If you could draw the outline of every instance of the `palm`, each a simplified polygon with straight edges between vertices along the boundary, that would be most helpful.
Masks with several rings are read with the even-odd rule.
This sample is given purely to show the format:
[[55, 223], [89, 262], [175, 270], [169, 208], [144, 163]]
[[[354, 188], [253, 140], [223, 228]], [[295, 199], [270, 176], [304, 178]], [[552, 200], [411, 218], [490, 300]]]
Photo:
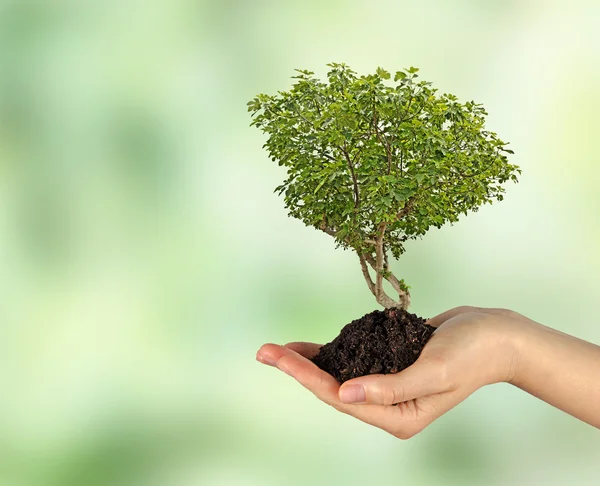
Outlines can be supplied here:
[[[268, 344], [262, 347], [259, 354], [271, 360], [288, 371], [292, 376], [321, 400], [340, 411], [351, 415], [365, 422], [387, 430], [397, 436], [404, 435], [406, 430], [416, 433], [462, 400], [455, 390], [446, 390], [402, 401], [402, 397], [392, 397], [388, 400], [390, 404], [381, 405], [371, 404], [346, 404], [339, 400], [340, 384], [330, 375], [319, 368], [310, 360], [319, 350], [322, 345], [305, 342], [295, 342], [282, 346]], [[411, 368], [422, 366], [435, 366], [437, 362], [443, 360], [461, 338], [461, 327], [450, 321], [438, 328], [424, 349], [418, 361]], [[369, 379], [376, 379], [384, 375], [369, 375]]]

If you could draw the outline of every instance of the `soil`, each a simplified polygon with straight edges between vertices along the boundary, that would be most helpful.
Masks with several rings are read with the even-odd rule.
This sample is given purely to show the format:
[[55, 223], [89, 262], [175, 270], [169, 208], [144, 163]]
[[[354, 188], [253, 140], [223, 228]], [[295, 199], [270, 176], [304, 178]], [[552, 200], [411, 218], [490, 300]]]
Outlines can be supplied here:
[[351, 379], [369, 374], [385, 374], [396, 373], [406, 368], [415, 362], [435, 328], [425, 324], [425, 319], [401, 309], [386, 309], [374, 311], [346, 325], [335, 339], [321, 348], [319, 352], [312, 360], [317, 366], [333, 376], [341, 383]]

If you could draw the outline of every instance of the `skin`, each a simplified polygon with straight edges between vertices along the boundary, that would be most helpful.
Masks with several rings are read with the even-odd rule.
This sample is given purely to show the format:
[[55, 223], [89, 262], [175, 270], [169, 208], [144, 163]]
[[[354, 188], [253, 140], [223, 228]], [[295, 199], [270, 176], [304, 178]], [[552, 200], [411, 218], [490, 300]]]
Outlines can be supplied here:
[[276, 367], [291, 376], [325, 403], [364, 422], [380, 428], [401, 439], [412, 437], [483, 386], [503, 382], [510, 383], [591, 425], [600, 428], [600, 347], [544, 326], [511, 310], [462, 306], [447, 311], [429, 320], [428, 324], [437, 328], [416, 362], [408, 368], [396, 374], [364, 376], [350, 380], [341, 385], [330, 375], [318, 368], [309, 359], [317, 353], [321, 345], [312, 343], [295, 342], [284, 345], [266, 344], [259, 349], [256, 358], [259, 362]]

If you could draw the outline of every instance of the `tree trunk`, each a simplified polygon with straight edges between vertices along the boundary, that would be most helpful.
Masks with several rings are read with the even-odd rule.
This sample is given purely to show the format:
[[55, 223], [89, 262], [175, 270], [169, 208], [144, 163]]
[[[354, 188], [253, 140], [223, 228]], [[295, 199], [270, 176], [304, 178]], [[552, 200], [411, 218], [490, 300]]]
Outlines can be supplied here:
[[[411, 299], [409, 291], [401, 288], [400, 282], [394, 274], [389, 269], [389, 267], [386, 268], [386, 273], [383, 277], [389, 282], [397, 293], [399, 297], [399, 301], [393, 306], [385, 306], [388, 307], [397, 307], [405, 310], [409, 307]], [[368, 254], [363, 257], [376, 272], [377, 270], [377, 262], [373, 256]], [[384, 305], [382, 302], [377, 301], [382, 305]]]
[[395, 301], [390, 297], [386, 294], [382, 286], [378, 289], [376, 284], [373, 281], [369, 272], [366, 259], [369, 255], [360, 255], [359, 253], [359, 257], [364, 278], [371, 292], [375, 297], [378, 303], [385, 308], [394, 308], [399, 306], [399, 303]]

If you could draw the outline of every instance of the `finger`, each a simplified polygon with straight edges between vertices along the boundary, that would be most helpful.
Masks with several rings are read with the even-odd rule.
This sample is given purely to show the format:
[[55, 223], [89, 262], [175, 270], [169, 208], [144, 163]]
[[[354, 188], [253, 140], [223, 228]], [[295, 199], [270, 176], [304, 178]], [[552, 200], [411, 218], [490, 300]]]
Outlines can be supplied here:
[[488, 314], [493, 314], [498, 315], [502, 317], [515, 319], [526, 322], [532, 320], [527, 317], [517, 312], [508, 309], [502, 308], [480, 308], [480, 312], [481, 311]]
[[355, 405], [345, 405], [347, 408], [345, 412], [366, 423], [384, 430], [397, 437], [403, 438], [407, 438], [411, 436], [423, 427], [419, 425], [419, 418], [414, 409], [402, 408], [395, 406], [383, 406], [371, 404], [359, 404]]
[[269, 343], [263, 345], [257, 352], [256, 356], [256, 360], [264, 364], [272, 366], [276, 366], [276, 360], [280, 357], [278, 349], [280, 346], [273, 344]]
[[413, 431], [419, 428], [418, 415], [412, 410], [403, 410], [394, 406], [383, 406], [369, 403], [355, 404], [346, 404], [339, 400], [339, 383], [330, 375], [321, 370], [311, 362], [297, 355], [286, 354], [278, 362], [278, 366], [294, 377], [298, 382], [314, 394], [320, 400], [342, 412], [352, 416], [364, 422], [382, 429], [396, 435], [396, 430], [400, 428], [404, 431]]
[[382, 405], [391, 405], [408, 401], [425, 396], [445, 392], [451, 388], [445, 375], [445, 367], [440, 363], [433, 361], [418, 361], [399, 373], [386, 375], [378, 374], [364, 376], [347, 381], [339, 389], [339, 399], [344, 403], [368, 403]]
[[406, 402], [401, 403], [394, 407], [381, 407], [384, 408], [396, 408], [402, 418], [395, 423], [389, 431], [395, 436], [402, 439], [407, 439], [414, 436], [465, 399], [469, 395], [457, 390], [451, 391], [427, 396]]
[[340, 385], [335, 379], [320, 369], [314, 370], [312, 362], [308, 365], [291, 355], [286, 355], [280, 359], [280, 364], [286, 367], [288, 371], [297, 381], [314, 394], [317, 398], [341, 412], [352, 416], [366, 423], [384, 430], [397, 436], [397, 431], [400, 430], [402, 434], [409, 436], [414, 435], [415, 431], [419, 430], [425, 426], [419, 426], [419, 416], [412, 410], [403, 410], [394, 406], [384, 406], [367, 403], [359, 404], [346, 404], [340, 401], [338, 396]]
[[280, 345], [271, 343], [267, 343], [262, 346], [258, 351], [256, 357], [257, 360], [265, 364], [276, 367], [279, 359], [286, 354], [291, 354], [294, 352]]
[[292, 342], [284, 345], [284, 347], [290, 349], [307, 358], [310, 359], [317, 355], [322, 345], [314, 343], [306, 342]]
[[340, 385], [332, 376], [323, 371], [306, 358], [288, 348], [272, 344], [265, 344], [259, 351], [258, 355], [264, 360], [275, 362], [278, 367], [295, 378], [301, 384], [322, 401], [341, 412], [351, 415], [364, 422], [382, 429], [400, 437], [395, 430], [401, 430], [402, 434], [408, 435], [408, 431], [414, 431], [419, 429], [417, 417], [413, 410], [406, 410], [393, 406], [386, 407], [372, 404], [359, 404], [355, 405], [342, 403], [338, 397]]
[[[312, 362], [307, 363], [300, 361], [300, 356], [284, 355], [277, 364], [286, 368], [288, 373], [295, 377], [297, 381], [314, 394], [317, 398], [341, 412], [352, 416], [366, 423], [384, 430], [401, 439], [408, 439], [420, 431], [453, 406], [451, 397], [445, 397], [446, 393], [430, 395], [395, 406], [384, 406], [372, 403], [346, 404], [339, 400], [339, 384], [335, 379], [315, 366]], [[432, 404], [428, 403], [436, 397], [443, 397]], [[419, 399], [423, 403], [418, 405]]]
[[481, 311], [481, 309], [477, 307], [471, 306], [461, 306], [449, 310], [427, 320], [426, 324], [433, 327], [438, 327], [446, 321], [462, 313], [477, 312]]
[[320, 399], [333, 406], [339, 405], [337, 394], [340, 385], [333, 377], [316, 366], [313, 362], [294, 351], [288, 348], [274, 344], [265, 344], [259, 350], [257, 354], [259, 360], [275, 366], [294, 378], [301, 384], [312, 392]]
[[[375, 418], [377, 414], [373, 413], [377, 407], [370, 407], [372, 410], [357, 410], [359, 407], [343, 404], [338, 397], [338, 392], [340, 385], [335, 378], [321, 369], [311, 361], [287, 347], [273, 344], [266, 344], [259, 350], [259, 354], [264, 359], [275, 363], [278, 368], [294, 378], [305, 388], [311, 392], [320, 400], [345, 413], [349, 413], [366, 422], [371, 423]], [[351, 412], [350, 407], [354, 408]], [[382, 423], [381, 419], [378, 423]]]
[[286, 350], [277, 362], [277, 367], [297, 380], [303, 386], [313, 393], [318, 398], [328, 404], [337, 408], [341, 405], [338, 398], [338, 392], [340, 385], [335, 378], [319, 368], [313, 362], [297, 353], [287, 348], [281, 348]]

